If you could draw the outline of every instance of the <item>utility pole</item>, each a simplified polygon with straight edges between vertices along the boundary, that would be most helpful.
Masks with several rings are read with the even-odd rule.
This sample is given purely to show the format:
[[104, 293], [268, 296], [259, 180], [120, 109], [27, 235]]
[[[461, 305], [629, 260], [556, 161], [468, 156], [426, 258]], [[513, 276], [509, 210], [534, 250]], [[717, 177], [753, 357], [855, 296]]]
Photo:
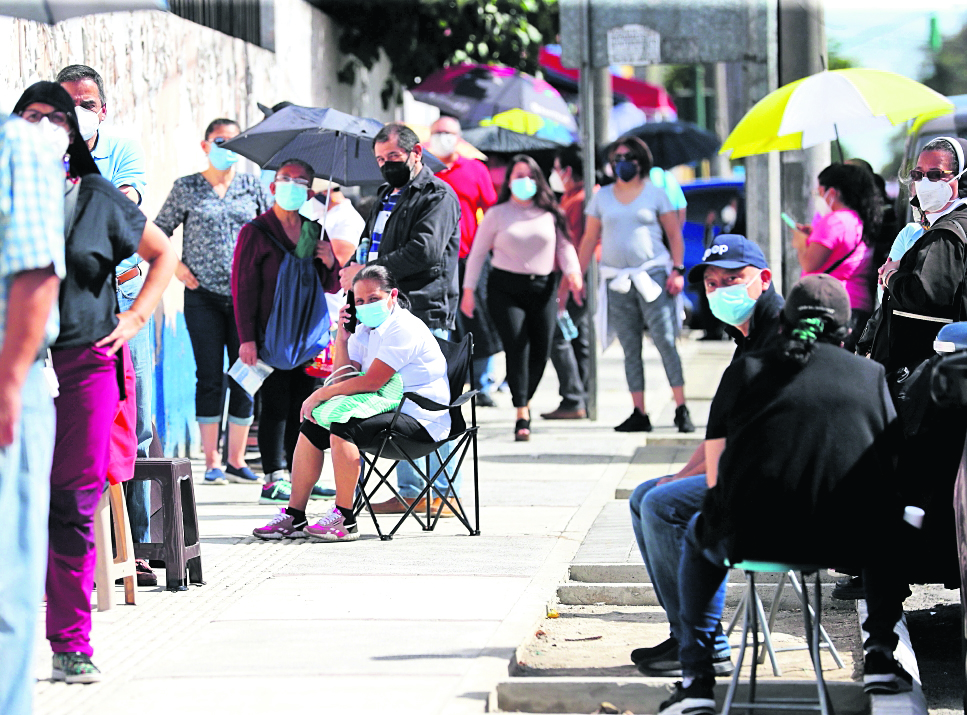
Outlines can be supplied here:
[[[778, 13], [779, 86], [825, 70], [827, 57], [822, 0], [780, 0]], [[798, 222], [809, 223], [813, 214], [811, 197], [819, 173], [831, 161], [829, 144], [825, 143], [808, 149], [778, 153], [781, 163], [781, 205], [783, 210]], [[782, 252], [783, 260], [781, 271], [785, 285], [790, 286], [799, 278], [801, 271], [796, 252], [791, 246], [791, 232], [782, 226]], [[774, 276], [780, 272], [779, 264], [772, 264]]]

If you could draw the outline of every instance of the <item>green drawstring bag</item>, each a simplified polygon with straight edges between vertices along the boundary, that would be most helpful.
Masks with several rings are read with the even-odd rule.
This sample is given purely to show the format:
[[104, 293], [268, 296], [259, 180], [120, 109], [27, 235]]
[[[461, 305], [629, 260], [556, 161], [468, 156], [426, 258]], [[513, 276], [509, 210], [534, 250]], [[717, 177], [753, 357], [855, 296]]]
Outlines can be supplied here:
[[337, 396], [319, 405], [312, 410], [312, 416], [320, 426], [330, 429], [332, 423], [345, 423], [351, 418], [363, 419], [395, 410], [402, 402], [404, 387], [399, 373], [394, 373], [388, 382], [376, 392]]
[[316, 221], [304, 221], [301, 228], [299, 240], [294, 251], [296, 257], [302, 259], [314, 255], [316, 246], [321, 238], [322, 232], [321, 226]]

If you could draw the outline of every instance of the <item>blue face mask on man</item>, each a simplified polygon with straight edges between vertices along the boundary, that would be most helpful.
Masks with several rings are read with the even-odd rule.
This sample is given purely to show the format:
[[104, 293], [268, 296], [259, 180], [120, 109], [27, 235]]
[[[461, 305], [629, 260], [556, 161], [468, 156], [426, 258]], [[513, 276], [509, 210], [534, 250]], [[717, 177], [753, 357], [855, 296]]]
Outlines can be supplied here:
[[736, 327], [744, 323], [751, 318], [757, 299], [751, 297], [748, 291], [749, 286], [757, 280], [761, 280], [761, 270], [752, 281], [719, 288], [707, 294], [710, 309], [714, 316], [726, 324]]
[[364, 325], [371, 328], [377, 328], [390, 316], [391, 312], [389, 305], [389, 297], [382, 300], [355, 306], [357, 320]]

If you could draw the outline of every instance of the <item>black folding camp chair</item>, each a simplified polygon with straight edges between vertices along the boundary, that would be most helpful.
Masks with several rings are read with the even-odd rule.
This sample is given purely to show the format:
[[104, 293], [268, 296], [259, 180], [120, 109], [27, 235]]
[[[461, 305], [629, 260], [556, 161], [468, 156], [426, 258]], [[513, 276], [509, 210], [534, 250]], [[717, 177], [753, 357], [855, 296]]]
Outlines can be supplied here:
[[[443, 405], [414, 393], [406, 392], [389, 427], [377, 435], [370, 445], [358, 445], [364, 464], [354, 504], [354, 512], [358, 515], [364, 507], [368, 509], [373, 496], [384, 484], [401, 503], [409, 506], [389, 532], [383, 532], [376, 514], [370, 510], [378, 535], [383, 540], [390, 540], [406, 519], [411, 516], [417, 520], [425, 532], [433, 530], [444, 509], [450, 509], [471, 535], [479, 535], [479, 499], [476, 414], [475, 405], [476, 389], [464, 393], [465, 384], [472, 384], [473, 356], [472, 335], [468, 334], [458, 343], [436, 338], [447, 362], [447, 373], [450, 390], [450, 404]], [[416, 441], [396, 431], [394, 427], [403, 405], [408, 400], [429, 411], [450, 410], [451, 428], [446, 439], [431, 443]], [[390, 479], [398, 464], [404, 461], [411, 465], [424, 482], [424, 487], [413, 503], [407, 505]], [[472, 523], [453, 483], [453, 477], [463, 465], [468, 452], [472, 452], [474, 502]], [[451, 453], [444, 459], [438, 450], [446, 443], [452, 443]], [[470, 424], [463, 418], [462, 407], [470, 403]], [[382, 471], [378, 466], [379, 459], [391, 460], [392, 464]], [[439, 467], [431, 473], [431, 455], [436, 455]], [[434, 484], [439, 477], [445, 478], [446, 487], [442, 490]], [[434, 511], [432, 504], [437, 497], [442, 501]], [[425, 502], [425, 509], [416, 507]]]

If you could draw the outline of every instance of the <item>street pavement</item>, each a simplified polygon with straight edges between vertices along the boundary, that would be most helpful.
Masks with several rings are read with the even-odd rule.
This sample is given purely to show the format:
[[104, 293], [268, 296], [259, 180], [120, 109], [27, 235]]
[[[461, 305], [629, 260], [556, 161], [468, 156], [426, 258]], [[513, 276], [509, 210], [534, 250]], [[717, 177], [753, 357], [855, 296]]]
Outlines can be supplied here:
[[[138, 589], [136, 606], [123, 605], [122, 588], [116, 588], [114, 609], [93, 615], [94, 661], [104, 674], [101, 684], [69, 686], [50, 682], [50, 651], [43, 634], [43, 612], [37, 630], [36, 714], [260, 713], [318, 708], [324, 712], [367, 713], [482, 713], [498, 681], [505, 680], [517, 647], [531, 634], [567, 577], [570, 564], [603, 506], [623, 490], [684, 460], [704, 429], [710, 398], [732, 351], [732, 343], [704, 343], [687, 337], [681, 344], [691, 411], [700, 433], [680, 442], [672, 424], [674, 406], [657, 353], [649, 342], [646, 347], [647, 403], [657, 438], [666, 438], [665, 446], [650, 463], [631, 462], [645, 435], [615, 433], [612, 428], [630, 413], [619, 346], [614, 345], [599, 358], [598, 421], [543, 421], [537, 416], [558, 406], [557, 381], [550, 364], [532, 406], [532, 441], [515, 444], [509, 394], [499, 392], [497, 409], [480, 409], [480, 536], [470, 536], [455, 519], [440, 520], [436, 532], [424, 533], [411, 521], [390, 542], [379, 541], [367, 514], [360, 517], [361, 540], [348, 543], [260, 542], [250, 532], [270, 519], [276, 507], [258, 505], [258, 488], [248, 485], [209, 486], [200, 484], [204, 464], [193, 461], [206, 585], [175, 593], [164, 591], [164, 571], [159, 571], [159, 587]], [[470, 468], [465, 466], [463, 496], [468, 506], [472, 499]], [[322, 516], [332, 502], [310, 502], [309, 517]], [[328, 465], [322, 483], [332, 482]]]

